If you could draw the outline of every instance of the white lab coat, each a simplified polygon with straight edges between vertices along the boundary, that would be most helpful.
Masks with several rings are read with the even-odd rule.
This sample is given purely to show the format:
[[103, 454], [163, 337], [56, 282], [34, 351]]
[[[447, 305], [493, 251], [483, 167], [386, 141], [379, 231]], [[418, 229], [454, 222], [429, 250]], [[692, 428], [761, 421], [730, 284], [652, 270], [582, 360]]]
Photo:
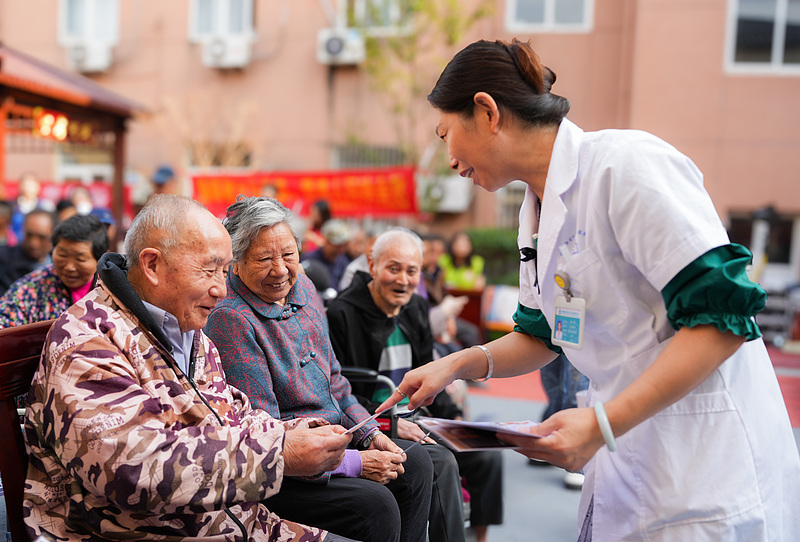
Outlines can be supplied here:
[[[563, 294], [552, 278], [557, 269], [568, 272], [574, 294], [587, 300], [584, 349], [565, 348], [566, 357], [591, 380], [588, 402], [611, 400], [647, 369], [674, 336], [660, 292], [681, 269], [709, 250], [730, 242], [702, 182], [702, 175], [687, 157], [652, 135], [634, 130], [586, 133], [565, 118], [555, 141], [539, 219], [536, 198], [529, 187], [520, 215], [519, 247], [532, 246], [532, 234], [538, 232], [538, 258], [521, 264], [520, 304], [541, 310], [552, 328], [555, 296]], [[800, 459], [783, 400], [762, 339], [747, 342], [695, 391], [617, 439], [618, 451], [611, 453], [603, 446], [588, 464], [578, 520], [582, 521], [593, 494], [593, 541], [641, 540], [670, 542], [727, 541], [796, 541], [800, 536]]]

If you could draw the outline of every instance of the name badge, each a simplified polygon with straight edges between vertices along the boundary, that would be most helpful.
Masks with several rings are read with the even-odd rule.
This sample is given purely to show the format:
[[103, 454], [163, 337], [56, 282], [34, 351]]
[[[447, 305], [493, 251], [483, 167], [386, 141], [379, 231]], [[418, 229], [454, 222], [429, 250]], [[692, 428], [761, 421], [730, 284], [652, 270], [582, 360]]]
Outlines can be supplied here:
[[556, 345], [579, 350], [583, 348], [584, 337], [585, 311], [585, 299], [572, 296], [569, 300], [562, 296], [557, 296], [555, 300], [555, 319], [552, 331], [551, 342]]
[[554, 305], [554, 323], [551, 334], [551, 342], [559, 346], [578, 350], [583, 349], [585, 321], [585, 300], [579, 297], [575, 297], [572, 292], [569, 277], [566, 273], [557, 272], [554, 277], [556, 284], [563, 290], [564, 296], [555, 296]]

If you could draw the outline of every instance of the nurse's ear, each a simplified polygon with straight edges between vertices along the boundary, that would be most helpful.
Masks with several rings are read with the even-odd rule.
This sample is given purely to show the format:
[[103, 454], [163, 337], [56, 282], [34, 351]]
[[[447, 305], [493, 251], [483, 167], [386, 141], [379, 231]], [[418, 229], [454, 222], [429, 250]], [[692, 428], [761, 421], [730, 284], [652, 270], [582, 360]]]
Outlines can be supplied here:
[[474, 111], [474, 115], [476, 120], [481, 123], [485, 123], [493, 134], [498, 132], [500, 127], [500, 111], [498, 106], [493, 97], [489, 94], [485, 92], [477, 92], [473, 99], [475, 104]]

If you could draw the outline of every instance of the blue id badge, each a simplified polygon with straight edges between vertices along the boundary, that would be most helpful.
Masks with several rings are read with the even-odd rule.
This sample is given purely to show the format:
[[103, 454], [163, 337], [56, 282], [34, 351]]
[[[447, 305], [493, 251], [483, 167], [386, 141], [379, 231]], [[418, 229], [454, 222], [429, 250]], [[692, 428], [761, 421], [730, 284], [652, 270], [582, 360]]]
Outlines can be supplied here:
[[554, 323], [551, 336], [551, 342], [556, 345], [563, 347], [579, 350], [583, 348], [584, 336], [585, 314], [585, 299], [572, 296], [568, 298], [564, 296], [556, 296], [555, 300]]

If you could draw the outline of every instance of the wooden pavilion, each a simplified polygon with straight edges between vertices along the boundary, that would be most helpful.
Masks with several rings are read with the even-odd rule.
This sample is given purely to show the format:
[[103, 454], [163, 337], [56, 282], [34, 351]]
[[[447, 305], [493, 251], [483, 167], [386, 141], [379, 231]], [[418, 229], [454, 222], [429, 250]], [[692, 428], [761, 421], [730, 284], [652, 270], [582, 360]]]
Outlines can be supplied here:
[[7, 136], [14, 134], [22, 137], [51, 139], [58, 143], [88, 146], [111, 153], [113, 161], [112, 211], [118, 224], [122, 224], [124, 199], [123, 180], [125, 157], [126, 122], [136, 114], [145, 111], [141, 106], [103, 87], [84, 76], [55, 67], [12, 48], [0, 42], [0, 151], [0, 197], [5, 197]]

